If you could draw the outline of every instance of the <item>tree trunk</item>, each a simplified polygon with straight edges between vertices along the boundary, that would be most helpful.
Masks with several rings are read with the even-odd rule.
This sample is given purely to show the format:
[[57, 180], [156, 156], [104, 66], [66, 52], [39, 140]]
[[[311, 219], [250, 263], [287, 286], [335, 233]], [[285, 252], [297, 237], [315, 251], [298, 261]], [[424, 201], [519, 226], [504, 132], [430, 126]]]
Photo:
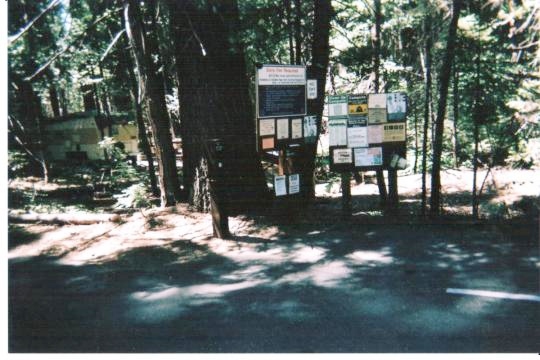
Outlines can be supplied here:
[[[379, 93], [380, 81], [380, 57], [381, 47], [380, 43], [381, 29], [382, 18], [381, 1], [379, 0], [374, 0], [375, 22], [375, 28], [374, 35], [372, 40], [374, 52], [373, 53], [373, 69], [375, 77], [374, 83], [374, 87], [375, 93]], [[383, 170], [377, 170], [376, 175], [379, 192], [381, 206], [386, 207], [387, 200], [387, 196], [388, 198], [386, 186]]]
[[[152, 132], [158, 165], [161, 207], [173, 206], [180, 197], [180, 191], [179, 187], [175, 153], [172, 144], [172, 139], [170, 131], [170, 123], [167, 112], [163, 88], [162, 74], [158, 71], [158, 66], [153, 60], [158, 54], [158, 50], [155, 37], [155, 18], [150, 19], [148, 33], [145, 28], [137, 1], [133, 0], [123, 0], [126, 31], [129, 38], [138, 74], [139, 88], [142, 93], [147, 104], [147, 113]], [[150, 1], [146, 6], [155, 7], [155, 1]]]
[[453, 72], [454, 76], [453, 77], [453, 134], [454, 159], [454, 166], [457, 170], [460, 164], [460, 145], [458, 137], [458, 130], [459, 108], [459, 75], [457, 69], [457, 64], [455, 64]]
[[294, 0], [295, 18], [294, 17], [295, 39], [295, 53], [296, 57], [295, 62], [298, 66], [302, 64], [302, 42], [301, 21], [302, 15], [301, 4], [301, 0]]
[[322, 125], [322, 117], [324, 106], [325, 97], [326, 79], [329, 62], [329, 42], [330, 24], [333, 14], [333, 9], [330, 0], [315, 1], [314, 26], [313, 41], [311, 46], [312, 60], [312, 64], [308, 69], [308, 78], [317, 80], [317, 98], [313, 100], [308, 100], [307, 109], [309, 115], [315, 115], [317, 118], [317, 128], [316, 141], [303, 147], [300, 157], [300, 162], [301, 175], [300, 180], [302, 184], [304, 199], [311, 200], [315, 198], [315, 182], [314, 175], [318, 141]]
[[217, 2], [197, 1], [187, 1], [177, 2], [174, 13], [176, 26], [176, 65], [178, 70], [180, 114], [184, 165], [183, 169], [184, 183], [191, 204], [200, 209], [205, 209], [208, 205], [202, 200], [208, 195], [208, 187], [199, 188], [205, 182], [201, 178], [205, 172], [202, 160], [205, 156], [205, 145], [208, 139], [221, 138], [224, 144], [222, 181], [226, 182], [229, 196], [236, 210], [241, 211], [261, 206], [261, 199], [266, 199], [268, 194], [265, 179], [259, 157], [256, 152], [254, 113], [249, 96], [249, 87], [243, 50], [236, 36], [238, 24], [238, 8], [235, 0]]
[[441, 161], [443, 141], [444, 121], [446, 110], [448, 90], [454, 55], [455, 41], [459, 16], [462, 3], [462, 0], [453, 0], [453, 9], [451, 21], [449, 27], [448, 36], [445, 55], [441, 69], [439, 79], [439, 94], [440, 92], [438, 111], [435, 126], [435, 131], [434, 148], [432, 164], [431, 195], [430, 211], [431, 215], [436, 216], [440, 214], [441, 196], [441, 183], [440, 179]]
[[60, 117], [60, 107], [59, 103], [58, 94], [55, 86], [52, 82], [49, 86], [49, 94], [51, 106], [53, 112], [53, 116], [56, 118]]
[[291, 4], [291, 0], [284, 0], [284, 2], [286, 17], [287, 30], [289, 47], [289, 61], [290, 65], [295, 63], [294, 40], [293, 29], [291, 17], [291, 11], [292, 13]]
[[479, 137], [480, 123], [482, 114], [481, 110], [482, 92], [480, 81], [481, 50], [477, 48], [475, 64], [476, 69], [475, 84], [475, 91], [474, 106], [473, 121], [474, 125], [473, 132], [474, 142], [473, 165], [473, 176], [472, 199], [472, 215], [474, 219], [477, 219], [479, 215], [479, 197], [477, 189], [477, 177], [479, 157]]
[[431, 88], [432, 84], [431, 67], [432, 32], [431, 27], [431, 18], [429, 13], [424, 20], [425, 32], [426, 36], [425, 43], [424, 72], [424, 119], [422, 145], [422, 184], [421, 207], [421, 211], [422, 215], [426, 215], [427, 209], [427, 167], [428, 145], [428, 135], [431, 113]]
[[28, 155], [32, 161], [31, 163], [33, 175], [42, 177], [44, 182], [48, 182], [49, 178], [49, 170], [48, 163], [45, 158], [43, 137], [42, 133], [41, 104], [39, 99], [35, 93], [32, 84], [17, 77], [11, 76], [11, 82], [16, 83], [17, 87], [16, 95], [13, 102], [9, 104], [10, 108], [9, 112], [10, 114], [9, 130], [16, 139], [17, 142]]
[[418, 166], [419, 146], [419, 141], [418, 118], [418, 114], [416, 106], [416, 103], [413, 103], [412, 105], [414, 121], [415, 142], [415, 158], [413, 170], [414, 174], [418, 174]]
[[154, 160], [149, 141], [143, 116], [143, 105], [141, 101], [139, 101], [137, 81], [133, 68], [133, 63], [130, 54], [126, 54], [126, 65], [131, 87], [130, 95], [135, 106], [137, 128], [138, 130], [138, 145], [140, 150], [142, 151], [146, 158], [148, 163], [148, 174], [150, 182], [151, 191], [154, 196], [159, 196], [160, 192], [157, 183], [154, 164]]

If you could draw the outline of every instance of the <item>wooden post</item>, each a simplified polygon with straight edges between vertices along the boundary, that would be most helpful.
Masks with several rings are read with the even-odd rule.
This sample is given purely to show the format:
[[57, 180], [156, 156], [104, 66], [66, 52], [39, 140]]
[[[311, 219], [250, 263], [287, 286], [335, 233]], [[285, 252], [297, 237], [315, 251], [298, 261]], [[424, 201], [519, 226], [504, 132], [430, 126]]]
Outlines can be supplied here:
[[348, 172], [342, 172], [341, 175], [342, 198], [342, 208], [343, 216], [348, 218], [351, 214], [351, 186], [350, 182], [351, 178], [351, 174]]
[[286, 166], [287, 168], [286, 159], [286, 150], [279, 150], [278, 169], [278, 175], [285, 175], [286, 173]]
[[389, 213], [394, 213], [397, 211], [399, 204], [398, 192], [398, 188], [397, 169], [388, 169], [389, 195], [389, 199], [387, 208], [388, 208]]

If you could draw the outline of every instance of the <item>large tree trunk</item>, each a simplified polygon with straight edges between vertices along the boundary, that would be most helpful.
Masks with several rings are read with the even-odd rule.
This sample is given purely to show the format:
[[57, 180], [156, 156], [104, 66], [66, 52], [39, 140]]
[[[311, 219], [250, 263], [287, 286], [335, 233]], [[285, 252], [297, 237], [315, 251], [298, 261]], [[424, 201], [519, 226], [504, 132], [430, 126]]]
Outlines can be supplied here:
[[308, 69], [308, 78], [317, 80], [317, 98], [313, 100], [308, 100], [308, 115], [317, 115], [317, 134], [316, 141], [303, 147], [300, 157], [301, 181], [304, 195], [306, 200], [314, 199], [315, 195], [315, 183], [314, 179], [315, 163], [319, 135], [321, 131], [322, 117], [324, 107], [326, 80], [327, 72], [329, 61], [329, 42], [330, 22], [333, 15], [333, 9], [330, 0], [315, 1], [314, 26], [314, 30], [312, 48], [312, 64]]
[[[180, 197], [180, 187], [179, 187], [175, 153], [172, 144], [172, 139], [170, 131], [170, 124], [164, 96], [162, 75], [158, 70], [159, 66], [153, 61], [158, 54], [158, 49], [155, 36], [155, 27], [156, 19], [152, 17], [148, 23], [149, 27], [147, 32], [139, 8], [138, 2], [134, 0], [124, 0], [124, 12], [126, 31], [130, 40], [138, 74], [139, 88], [142, 93], [147, 104], [147, 115], [151, 126], [159, 172], [159, 180], [161, 204], [162, 207], [174, 205]], [[155, 7], [155, 1], [150, 1], [146, 6]]]
[[434, 150], [432, 164], [431, 193], [430, 214], [436, 216], [440, 214], [441, 196], [441, 186], [440, 175], [444, 125], [444, 121], [446, 110], [448, 90], [454, 55], [455, 41], [459, 16], [462, 4], [462, 0], [453, 0], [453, 9], [452, 16], [449, 27], [445, 56], [443, 62], [440, 72], [439, 81], [439, 104], [435, 126]]
[[458, 135], [458, 130], [459, 108], [459, 75], [457, 69], [457, 64], [455, 64], [453, 74], [453, 92], [452, 90], [453, 96], [453, 134], [454, 166], [457, 170], [460, 164], [460, 145]]
[[205, 145], [208, 139], [221, 138], [224, 142], [224, 165], [220, 181], [226, 182], [229, 197], [235, 210], [243, 211], [249, 208], [261, 206], [261, 199], [268, 195], [265, 179], [260, 160], [256, 153], [254, 114], [249, 96], [249, 87], [243, 50], [237, 39], [238, 13], [237, 3], [233, 0], [221, 1], [208, 1], [187, 1], [177, 2], [174, 13], [177, 26], [176, 60], [179, 84], [180, 117], [184, 160], [183, 172], [184, 184], [190, 203], [200, 210], [208, 210], [208, 189], [204, 177], [207, 172], [205, 168]]
[[[379, 93], [380, 81], [380, 57], [381, 47], [380, 43], [381, 29], [382, 18], [381, 1], [379, 0], [374, 0], [375, 24], [375, 29], [374, 34], [372, 39], [373, 49], [373, 69], [375, 77], [374, 82], [374, 87], [375, 93]], [[387, 192], [385, 180], [383, 170], [377, 170], [376, 173], [377, 183], [379, 191], [380, 201], [381, 205], [385, 208], [387, 201]]]
[[301, 0], [294, 0], [294, 5], [295, 13], [294, 22], [295, 44], [295, 56], [296, 54], [295, 62], [298, 66], [302, 64], [302, 42], [301, 23], [302, 13], [301, 4]]

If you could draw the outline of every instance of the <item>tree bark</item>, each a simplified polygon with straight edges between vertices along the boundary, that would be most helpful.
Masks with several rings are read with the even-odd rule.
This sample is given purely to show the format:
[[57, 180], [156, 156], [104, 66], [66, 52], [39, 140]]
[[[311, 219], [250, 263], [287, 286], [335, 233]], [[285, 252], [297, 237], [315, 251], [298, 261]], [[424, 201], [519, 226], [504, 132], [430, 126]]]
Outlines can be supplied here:
[[431, 67], [432, 32], [431, 27], [431, 18], [429, 13], [424, 20], [425, 33], [426, 37], [425, 41], [424, 72], [424, 118], [422, 144], [422, 184], [421, 207], [421, 211], [422, 215], [426, 215], [427, 211], [427, 167], [428, 145], [428, 135], [431, 113], [431, 88], [432, 84]]
[[318, 141], [322, 125], [322, 117], [324, 106], [325, 97], [326, 79], [329, 62], [329, 56], [330, 50], [329, 45], [330, 23], [333, 16], [333, 9], [330, 0], [315, 0], [314, 26], [313, 41], [311, 45], [312, 60], [312, 64], [308, 69], [308, 78], [317, 80], [317, 98], [313, 100], [308, 100], [308, 114], [317, 116], [317, 128], [316, 141], [312, 144], [308, 144], [304, 146], [300, 156], [300, 163], [301, 175], [300, 180], [302, 185], [304, 198], [306, 200], [311, 200], [315, 198], [315, 182], [314, 175]]
[[462, 0], [453, 0], [453, 10], [448, 32], [448, 36], [445, 55], [440, 72], [439, 81], [439, 103], [435, 127], [434, 150], [432, 163], [431, 196], [430, 211], [431, 215], [436, 216], [440, 214], [441, 196], [441, 186], [440, 175], [444, 125], [444, 121], [446, 110], [448, 90], [454, 55], [455, 41], [459, 16], [462, 4]]
[[459, 108], [459, 75], [457, 69], [457, 64], [455, 64], [453, 72], [453, 125], [454, 164], [454, 166], [457, 170], [460, 164], [460, 145], [458, 135], [458, 130]]
[[302, 64], [302, 43], [301, 20], [302, 15], [301, 4], [301, 0], [294, 0], [295, 18], [294, 18], [295, 48], [295, 56], [296, 54], [295, 62], [298, 66]]
[[[381, 2], [380, 0], [374, 0], [375, 24], [375, 29], [372, 41], [373, 47], [373, 69], [375, 77], [374, 82], [374, 89], [375, 93], [379, 93], [380, 81], [380, 56], [381, 48], [380, 41], [382, 17]], [[381, 206], [386, 207], [388, 194], [387, 193], [386, 185], [383, 170], [377, 170], [376, 175], [379, 192]]]
[[262, 206], [261, 200], [268, 197], [266, 182], [259, 157], [256, 153], [254, 113], [249, 96], [249, 86], [243, 49], [236, 37], [239, 19], [236, 0], [217, 1], [187, 1], [177, 2], [174, 10], [176, 27], [176, 62], [178, 74], [181, 128], [184, 164], [183, 168], [184, 184], [190, 203], [199, 209], [207, 210], [208, 204], [203, 201], [208, 195], [208, 185], [200, 188], [199, 184], [204, 184], [204, 148], [208, 139], [221, 138], [224, 142], [224, 165], [221, 179], [227, 183], [228, 196], [237, 212]]
[[[170, 123], [166, 107], [163, 87], [162, 74], [158, 71], [158, 66], [153, 60], [158, 54], [158, 50], [155, 37], [155, 18], [150, 19], [148, 33], [143, 21], [137, 1], [133, 0], [123, 0], [126, 31], [131, 45], [137, 69], [140, 93], [144, 94], [144, 98], [147, 104], [147, 113], [154, 141], [159, 174], [160, 198], [162, 207], [173, 206], [180, 197], [180, 190], [177, 171], [175, 154], [172, 144], [172, 137], [170, 131]], [[147, 5], [151, 7], [156, 5], [154, 1], [150, 1]]]
[[140, 150], [142, 151], [146, 158], [148, 163], [148, 174], [150, 182], [151, 191], [154, 196], [159, 196], [160, 193], [155, 172], [154, 159], [151, 148], [146, 129], [146, 125], [143, 116], [143, 103], [139, 101], [137, 81], [133, 68], [133, 63], [130, 54], [126, 54], [126, 65], [131, 87], [130, 95], [135, 106], [136, 119], [138, 134], [138, 145]]
[[293, 30], [291, 16], [291, 0], [284, 0], [284, 2], [286, 17], [287, 30], [289, 47], [289, 61], [290, 65], [295, 63], [294, 41]]

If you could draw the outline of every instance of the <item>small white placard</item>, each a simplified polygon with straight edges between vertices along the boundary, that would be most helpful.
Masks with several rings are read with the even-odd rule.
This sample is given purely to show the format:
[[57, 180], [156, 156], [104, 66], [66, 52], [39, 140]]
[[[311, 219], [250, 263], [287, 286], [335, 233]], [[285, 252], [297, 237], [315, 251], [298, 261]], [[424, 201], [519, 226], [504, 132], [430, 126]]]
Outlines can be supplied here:
[[368, 147], [367, 132], [367, 126], [360, 126], [358, 127], [349, 127], [347, 130], [347, 146], [351, 148], [360, 147]]
[[343, 119], [333, 119], [329, 120], [329, 146], [336, 146], [347, 145], [347, 118]]
[[383, 142], [383, 125], [370, 125], [366, 128], [368, 128], [368, 143], [371, 144], [378, 144]]
[[283, 139], [288, 139], [289, 137], [289, 119], [287, 118], [280, 118], [282, 119], [277, 119], [277, 138], [278, 140]]
[[292, 119], [291, 122], [291, 138], [293, 139], [297, 139], [302, 138], [302, 128], [303, 126], [301, 117], [296, 119]]
[[330, 117], [335, 116], [344, 116], [348, 114], [348, 105], [345, 101], [344, 103], [341, 103], [329, 104], [329, 115]]
[[300, 185], [299, 174], [292, 174], [288, 176], [289, 180], [289, 194], [293, 194], [301, 192], [300, 191]]
[[368, 108], [372, 109], [379, 108], [383, 108], [385, 109], [387, 105], [386, 94], [369, 94], [368, 99]]
[[382, 147], [376, 147], [374, 148], [358, 148], [354, 149], [354, 158], [355, 166], [359, 167], [360, 166], [377, 166], [382, 165]]
[[275, 120], [273, 119], [261, 119], [259, 123], [259, 135], [262, 136], [274, 135], [275, 133]]
[[315, 79], [308, 79], [307, 82], [307, 99], [316, 99], [317, 97], [317, 80]]
[[274, 179], [274, 187], [276, 196], [282, 196], [287, 195], [287, 189], [286, 178], [285, 174], [280, 176], [275, 176]]
[[348, 164], [352, 163], [352, 149], [348, 148], [344, 148], [346, 149], [334, 149], [333, 152], [333, 160], [334, 164]]
[[304, 119], [304, 136], [305, 138], [316, 137], [317, 133], [317, 131], [316, 116], [305, 116]]

